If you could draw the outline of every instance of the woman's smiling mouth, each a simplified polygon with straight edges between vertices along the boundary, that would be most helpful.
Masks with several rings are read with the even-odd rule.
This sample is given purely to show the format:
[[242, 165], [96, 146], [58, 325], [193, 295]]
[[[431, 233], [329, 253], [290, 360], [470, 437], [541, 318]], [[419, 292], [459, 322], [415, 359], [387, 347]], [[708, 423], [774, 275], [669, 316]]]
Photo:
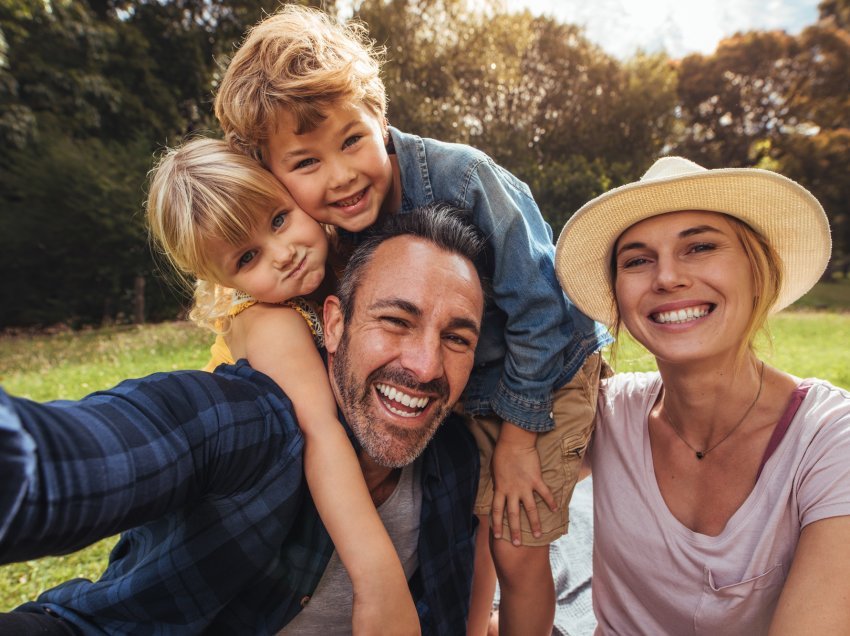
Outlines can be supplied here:
[[650, 314], [652, 321], [659, 324], [680, 324], [700, 319], [706, 316], [714, 310], [715, 305], [706, 304], [675, 310], [661, 312]]

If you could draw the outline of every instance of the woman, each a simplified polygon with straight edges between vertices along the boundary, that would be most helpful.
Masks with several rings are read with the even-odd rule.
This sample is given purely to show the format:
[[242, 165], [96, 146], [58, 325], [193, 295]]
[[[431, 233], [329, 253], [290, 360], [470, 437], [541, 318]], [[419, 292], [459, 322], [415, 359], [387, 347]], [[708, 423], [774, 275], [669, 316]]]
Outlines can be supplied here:
[[557, 244], [556, 265], [563, 288], [584, 313], [617, 329], [622, 325], [655, 356], [659, 373], [626, 373], [609, 378], [600, 397], [596, 428], [588, 455], [594, 474], [595, 536], [593, 593], [600, 633], [627, 634], [834, 634], [850, 632], [850, 394], [819, 379], [801, 379], [765, 364], [756, 354], [752, 341], [770, 314], [794, 302], [818, 280], [830, 256], [829, 226], [820, 204], [803, 187], [779, 175], [756, 169], [707, 170], [685, 159], [670, 157], [658, 160], [639, 182], [617, 188], [589, 202], [566, 224]]

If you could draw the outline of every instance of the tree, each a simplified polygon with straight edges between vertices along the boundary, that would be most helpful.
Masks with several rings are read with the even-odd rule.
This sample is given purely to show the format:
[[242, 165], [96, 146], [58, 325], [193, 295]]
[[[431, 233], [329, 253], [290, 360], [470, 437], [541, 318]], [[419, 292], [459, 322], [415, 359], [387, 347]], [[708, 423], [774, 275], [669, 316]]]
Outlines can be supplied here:
[[215, 130], [211, 93], [219, 58], [232, 50], [233, 43], [274, 2], [246, 0], [4, 0], [0, 9], [0, 135], [5, 152], [0, 155], [0, 220], [5, 268], [20, 275], [20, 281], [3, 286], [16, 309], [2, 312], [0, 324], [42, 324], [60, 321], [97, 322], [127, 312], [139, 276], [147, 277], [148, 313], [157, 314], [163, 302], [170, 303], [172, 316], [179, 309], [167, 286], [156, 281], [142, 218], [143, 189], [153, 153], [164, 144], [177, 144], [188, 132]]
[[712, 56], [692, 55], [682, 60], [679, 72], [679, 94], [684, 134], [674, 149], [708, 167], [755, 165], [774, 169], [798, 181], [813, 191], [823, 204], [832, 225], [834, 240], [833, 255], [838, 262], [847, 258], [850, 241], [848, 198], [850, 194], [850, 177], [846, 173], [848, 142], [850, 131], [850, 32], [837, 26], [845, 2], [823, 2], [821, 6], [822, 19], [796, 37], [780, 32], [758, 32], [738, 35], [723, 41]]
[[743, 33], [722, 41], [713, 55], [693, 54], [680, 61], [678, 90], [684, 134], [676, 145], [676, 151], [708, 167], [725, 167], [749, 165], [752, 160], [750, 151], [754, 143], [769, 140], [772, 147], [777, 147], [781, 137], [793, 121], [789, 121], [788, 98], [799, 80], [800, 69], [796, 59], [800, 47], [793, 37], [780, 31]]
[[[121, 313], [128, 316], [132, 309], [132, 290], [136, 275], [150, 276], [153, 268], [146, 241], [146, 231], [140, 210], [144, 194], [138, 175], [145, 173], [149, 166], [146, 141], [105, 144], [96, 139], [73, 140], [63, 136], [45, 136], [29, 146], [27, 153], [18, 153], [12, 166], [0, 174], [0, 186], [4, 194], [4, 206], [0, 221], [0, 268], [5, 274], [4, 284], [0, 288], [0, 304], [3, 308], [3, 325], [44, 325], [60, 321], [74, 325], [98, 323]], [[149, 311], [154, 315], [160, 310], [156, 303], [149, 303]]]
[[356, 15], [367, 23], [372, 36], [388, 50], [384, 76], [390, 99], [389, 121], [416, 134], [476, 145], [531, 185], [547, 219], [558, 225], [588, 198], [641, 173], [663, 146], [672, 125], [675, 102], [675, 72], [662, 56], [641, 56], [624, 66], [587, 40], [579, 28], [525, 12], [517, 14], [505, 13], [496, 3], [474, 12], [460, 0], [369, 0], [361, 4]]
[[[781, 172], [805, 185], [818, 198], [828, 215], [832, 232], [833, 248], [832, 268], [842, 270], [846, 275], [850, 269], [850, 178], [846, 169], [850, 162], [850, 128], [845, 127], [840, 129], [823, 131], [815, 135], [795, 135], [786, 140], [785, 150], [780, 163]], [[832, 280], [828, 275], [824, 280]]]
[[831, 21], [832, 25], [838, 28], [850, 31], [850, 0], [822, 0], [818, 5], [820, 21]]
[[[789, 110], [797, 126], [782, 138], [777, 154], [780, 170], [810, 188], [822, 203], [829, 217], [833, 234], [833, 265], [846, 273], [850, 267], [850, 175], [847, 170], [850, 160], [850, 42], [850, 30], [836, 26], [840, 21], [823, 19], [815, 25], [804, 30], [799, 37], [800, 49], [797, 60], [801, 73], [794, 92], [788, 96]], [[843, 2], [844, 11], [850, 11], [850, 4]], [[842, 3], [835, 2], [821, 4], [822, 16], [825, 5]]]

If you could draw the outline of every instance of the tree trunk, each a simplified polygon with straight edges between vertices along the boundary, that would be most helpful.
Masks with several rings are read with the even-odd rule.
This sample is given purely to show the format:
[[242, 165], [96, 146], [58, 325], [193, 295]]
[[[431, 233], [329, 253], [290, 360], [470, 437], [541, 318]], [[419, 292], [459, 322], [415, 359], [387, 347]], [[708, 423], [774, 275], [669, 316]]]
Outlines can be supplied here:
[[133, 320], [134, 324], [144, 324], [145, 320], [145, 277], [141, 275], [137, 275], [135, 278], [134, 285]]

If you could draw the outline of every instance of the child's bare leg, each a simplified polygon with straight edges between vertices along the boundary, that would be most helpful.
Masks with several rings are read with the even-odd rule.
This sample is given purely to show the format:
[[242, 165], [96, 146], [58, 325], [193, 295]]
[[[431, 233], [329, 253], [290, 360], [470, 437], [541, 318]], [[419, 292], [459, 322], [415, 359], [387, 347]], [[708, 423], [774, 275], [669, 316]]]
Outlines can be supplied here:
[[489, 516], [479, 515], [479, 524], [476, 534], [474, 573], [472, 587], [471, 602], [467, 627], [467, 636], [485, 636], [488, 632], [496, 582], [496, 573], [490, 547], [490, 539]]
[[493, 556], [500, 585], [499, 634], [505, 636], [517, 635], [528, 636], [548, 636], [552, 633], [555, 607], [555, 591], [549, 556], [549, 546], [515, 546], [506, 540], [495, 540], [493, 547]]

